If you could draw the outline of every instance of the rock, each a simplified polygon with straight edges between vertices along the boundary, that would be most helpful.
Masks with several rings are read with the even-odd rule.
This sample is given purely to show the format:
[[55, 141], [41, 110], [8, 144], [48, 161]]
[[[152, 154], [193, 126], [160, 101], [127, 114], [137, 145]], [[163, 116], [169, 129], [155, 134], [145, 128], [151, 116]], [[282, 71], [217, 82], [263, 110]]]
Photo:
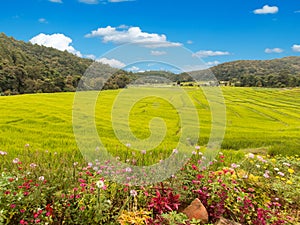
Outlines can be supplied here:
[[193, 200], [191, 204], [182, 211], [185, 215], [186, 214], [189, 219], [197, 219], [204, 223], [208, 223], [208, 214], [206, 209], [199, 199], [197, 198], [194, 200]]
[[229, 220], [222, 217], [214, 224], [217, 225], [240, 225], [242, 224]]

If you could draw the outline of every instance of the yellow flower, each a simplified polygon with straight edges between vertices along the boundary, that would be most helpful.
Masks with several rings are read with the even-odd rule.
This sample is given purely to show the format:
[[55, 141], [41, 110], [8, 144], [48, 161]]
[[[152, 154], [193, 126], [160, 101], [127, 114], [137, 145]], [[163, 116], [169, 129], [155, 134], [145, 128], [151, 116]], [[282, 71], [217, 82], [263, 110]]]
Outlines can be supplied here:
[[291, 185], [292, 184], [294, 183], [290, 180], [289, 179], [286, 183]]
[[271, 162], [275, 163], [277, 161], [275, 160], [277, 159], [273, 158], [272, 157]]
[[290, 168], [289, 167], [288, 172], [291, 174], [295, 173], [294, 172], [294, 170]]
[[287, 180], [285, 178], [281, 178], [282, 182], [283, 181]]
[[281, 177], [277, 176], [275, 177], [278, 179]]

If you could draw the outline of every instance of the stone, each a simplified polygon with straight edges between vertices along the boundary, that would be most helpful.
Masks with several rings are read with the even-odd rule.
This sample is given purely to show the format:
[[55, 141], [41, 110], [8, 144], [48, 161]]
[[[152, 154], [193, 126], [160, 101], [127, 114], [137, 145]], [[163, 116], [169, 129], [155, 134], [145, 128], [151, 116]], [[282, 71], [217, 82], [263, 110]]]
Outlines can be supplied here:
[[194, 200], [193, 200], [191, 204], [185, 208], [182, 212], [187, 215], [187, 216], [190, 220], [193, 219], [201, 220], [201, 222], [206, 223], [208, 223], [208, 213], [206, 209], [199, 199], [197, 198]]
[[217, 225], [240, 225], [242, 224], [229, 220], [222, 217], [214, 224]]

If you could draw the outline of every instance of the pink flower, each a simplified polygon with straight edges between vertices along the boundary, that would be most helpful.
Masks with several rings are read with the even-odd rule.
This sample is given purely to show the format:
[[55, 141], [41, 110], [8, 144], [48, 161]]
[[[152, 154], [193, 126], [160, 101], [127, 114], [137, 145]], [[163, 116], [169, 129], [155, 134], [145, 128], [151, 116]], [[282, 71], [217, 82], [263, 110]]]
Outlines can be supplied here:
[[37, 165], [35, 163], [31, 163], [30, 166], [31, 168], [35, 168]]
[[27, 225], [29, 223], [24, 220], [20, 220], [19, 224], [20, 223], [22, 225]]
[[253, 153], [249, 153], [247, 156], [248, 158], [253, 159], [255, 157]]
[[278, 172], [278, 175], [283, 176], [284, 176], [284, 173], [280, 172]]
[[131, 190], [130, 193], [130, 195], [134, 197], [137, 196], [137, 191], [135, 190]]
[[145, 155], [146, 154], [146, 150], [143, 150], [142, 149], [141, 154]]
[[240, 165], [233, 163], [232, 162], [231, 167], [235, 169], [236, 168], [240, 167]]
[[16, 164], [20, 162], [21, 161], [17, 158], [15, 158], [14, 160], [13, 158], [13, 163]]
[[200, 146], [196, 145], [198, 146], [195, 146], [195, 149], [198, 150], [200, 149]]
[[15, 208], [17, 206], [15, 204], [11, 204], [10, 207], [11, 208]]
[[7, 152], [1, 151], [0, 150], [0, 155], [5, 156], [3, 155], [7, 155]]

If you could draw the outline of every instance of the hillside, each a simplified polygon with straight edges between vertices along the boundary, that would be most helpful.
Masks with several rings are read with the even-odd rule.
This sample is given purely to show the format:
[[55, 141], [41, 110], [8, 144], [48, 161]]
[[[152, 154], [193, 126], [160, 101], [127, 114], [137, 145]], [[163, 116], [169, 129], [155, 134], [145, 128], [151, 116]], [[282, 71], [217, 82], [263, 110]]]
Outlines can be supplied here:
[[[287, 57], [279, 59], [267, 60], [241, 60], [225, 63], [215, 66], [210, 69], [219, 81], [230, 81], [231, 84], [237, 86], [252, 86], [275, 87], [291, 87], [300, 86], [300, 57], [294, 57]], [[192, 73], [199, 76], [203, 79], [209, 74], [209, 70], [202, 70], [200, 71], [193, 71]]]
[[44, 92], [74, 91], [79, 79], [87, 68], [92, 62], [92, 60], [80, 58], [72, 54], [54, 49], [28, 43], [22, 41], [18, 41], [11, 37], [8, 37], [2, 33], [0, 35], [0, 93], [11, 94], [25, 93]]
[[[22, 94], [25, 93], [58, 92], [75, 91], [79, 81], [86, 70], [94, 61], [90, 59], [80, 58], [68, 52], [15, 40], [13, 37], [7, 37], [4, 33], [0, 33], [0, 95]], [[195, 71], [188, 73], [175, 74], [165, 71], [148, 71], [141, 73], [134, 73], [116, 69], [104, 64], [100, 63], [90, 71], [94, 75], [83, 83], [94, 89], [116, 89], [124, 87], [138, 78], [137, 83], [152, 82], [157, 82], [157, 78], [153, 79], [150, 77], [163, 77], [158, 82], [166, 82], [166, 80], [170, 80], [174, 82], [189, 82], [193, 80], [189, 74], [197, 77], [202, 81], [206, 80], [211, 82], [213, 73], [219, 81], [227, 81], [228, 84], [236, 86], [280, 87], [291, 87], [300, 86], [300, 57], [286, 57], [286, 58], [270, 60], [242, 60], [225, 63], [213, 67], [208, 70]]]

